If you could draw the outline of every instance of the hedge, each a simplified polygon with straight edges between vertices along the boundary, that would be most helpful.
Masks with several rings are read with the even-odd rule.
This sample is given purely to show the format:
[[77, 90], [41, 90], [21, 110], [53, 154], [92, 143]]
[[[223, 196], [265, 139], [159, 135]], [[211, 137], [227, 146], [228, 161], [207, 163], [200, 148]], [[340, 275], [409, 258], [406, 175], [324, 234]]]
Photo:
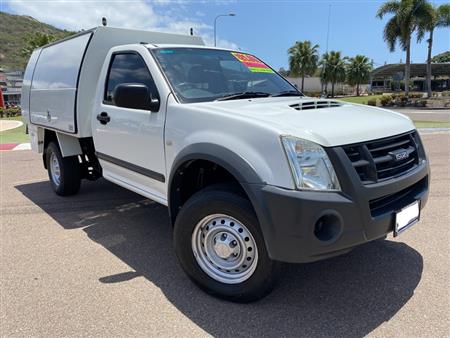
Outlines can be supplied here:
[[9, 117], [21, 116], [21, 109], [19, 108], [1, 108], [0, 106], [0, 118]]

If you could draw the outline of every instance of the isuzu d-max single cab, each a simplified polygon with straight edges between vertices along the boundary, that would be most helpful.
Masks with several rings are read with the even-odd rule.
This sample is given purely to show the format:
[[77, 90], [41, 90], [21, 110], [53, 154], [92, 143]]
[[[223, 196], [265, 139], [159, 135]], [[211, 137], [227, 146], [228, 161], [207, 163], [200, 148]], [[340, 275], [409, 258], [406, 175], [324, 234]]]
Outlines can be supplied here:
[[396, 235], [418, 221], [420, 212], [427, 200], [429, 180], [428, 162], [419, 136], [412, 122], [403, 115], [382, 109], [330, 100], [306, 97], [264, 62], [249, 53], [206, 47], [198, 37], [99, 27], [35, 50], [28, 63], [23, 84], [22, 105], [31, 136], [33, 149], [41, 153], [54, 191], [63, 196], [77, 194], [82, 179], [94, 180], [101, 177], [167, 206], [174, 229], [174, 245], [180, 264], [193, 281], [210, 293], [235, 301], [250, 301], [260, 298], [270, 291], [276, 276], [277, 262], [309, 262], [346, 253], [357, 245], [381, 238], [392, 232]]

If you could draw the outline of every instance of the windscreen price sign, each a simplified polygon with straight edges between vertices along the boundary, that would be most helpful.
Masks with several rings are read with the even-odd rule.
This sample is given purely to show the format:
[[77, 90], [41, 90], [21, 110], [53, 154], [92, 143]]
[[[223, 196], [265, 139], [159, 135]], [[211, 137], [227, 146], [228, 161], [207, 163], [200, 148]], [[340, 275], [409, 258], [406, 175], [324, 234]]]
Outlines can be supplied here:
[[273, 73], [274, 71], [264, 63], [255, 57], [255, 56], [243, 53], [233, 52], [231, 54], [248, 68], [250, 72], [258, 72], [269, 73]]

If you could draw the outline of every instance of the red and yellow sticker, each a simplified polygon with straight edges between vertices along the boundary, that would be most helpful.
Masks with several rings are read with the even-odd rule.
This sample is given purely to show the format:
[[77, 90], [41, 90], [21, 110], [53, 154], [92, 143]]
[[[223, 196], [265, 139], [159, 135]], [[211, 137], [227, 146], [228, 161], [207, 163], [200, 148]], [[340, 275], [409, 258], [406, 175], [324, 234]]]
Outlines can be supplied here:
[[273, 73], [274, 71], [261, 61], [252, 55], [241, 53], [236, 52], [232, 52], [231, 54], [248, 68], [250, 72], [256, 72]]

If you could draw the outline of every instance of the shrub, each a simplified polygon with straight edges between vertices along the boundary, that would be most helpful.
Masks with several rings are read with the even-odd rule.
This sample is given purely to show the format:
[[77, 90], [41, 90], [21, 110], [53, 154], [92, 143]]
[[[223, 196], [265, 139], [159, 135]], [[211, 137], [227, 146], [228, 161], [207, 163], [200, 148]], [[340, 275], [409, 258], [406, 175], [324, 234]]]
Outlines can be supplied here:
[[408, 101], [408, 96], [407, 98], [405, 94], [398, 94], [395, 100], [395, 104], [398, 106], [402, 107], [406, 106], [406, 105]]
[[0, 118], [8, 117], [21, 116], [21, 109], [17, 107], [5, 108], [1, 108], [0, 106]]
[[423, 93], [417, 92], [413, 92], [409, 94], [409, 97], [412, 98], [421, 98], [423, 97]]
[[444, 91], [442, 92], [442, 96], [446, 97], [450, 97], [450, 90], [446, 90], [448, 91]]
[[382, 97], [381, 95], [380, 102], [382, 106], [387, 106], [392, 104], [393, 98], [391, 95], [383, 95]]
[[21, 114], [21, 109], [17, 107], [12, 107], [10, 108], [6, 108], [4, 111], [3, 115], [5, 115], [7, 117], [11, 117], [20, 116]]
[[368, 105], [372, 106], [376, 106], [377, 104], [377, 100], [375, 99], [369, 99], [367, 103]]
[[420, 99], [416, 100], [414, 104], [416, 105], [414, 106], [421, 107], [426, 107], [427, 103], [427, 100], [425, 99]]
[[304, 95], [311, 97], [321, 97], [322, 93], [320, 92], [304, 92]]

